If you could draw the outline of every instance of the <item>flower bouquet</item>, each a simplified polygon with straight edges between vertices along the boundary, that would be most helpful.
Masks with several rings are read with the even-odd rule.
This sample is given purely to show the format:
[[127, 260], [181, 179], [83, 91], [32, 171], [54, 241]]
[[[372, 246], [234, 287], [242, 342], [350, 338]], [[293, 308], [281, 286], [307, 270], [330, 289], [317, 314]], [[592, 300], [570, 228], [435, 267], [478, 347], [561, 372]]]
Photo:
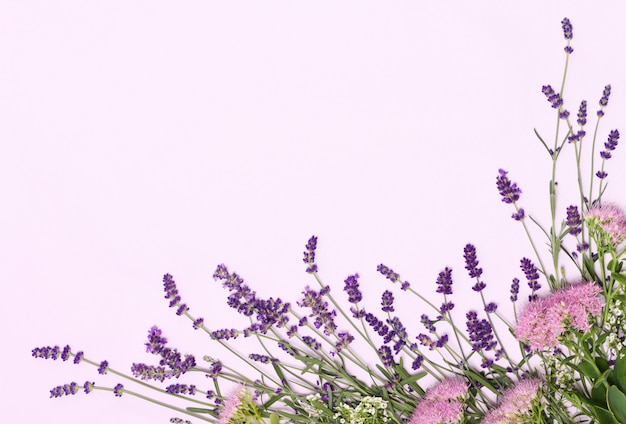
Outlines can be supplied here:
[[[324, 283], [316, 259], [317, 237], [311, 237], [305, 245], [303, 267], [312, 280], [293, 304], [274, 297], [263, 298], [239, 276], [222, 263], [212, 275], [227, 292], [227, 304], [245, 319], [245, 326], [215, 329], [184, 302], [172, 274], [163, 276], [164, 296], [177, 315], [189, 320], [191, 329], [205, 333], [215, 347], [195, 356], [168, 345], [168, 339], [156, 325], [149, 329], [145, 347], [154, 360], [148, 363], [136, 362], [127, 373], [72, 347], [47, 346], [34, 348], [31, 356], [94, 366], [99, 374], [114, 374], [120, 380], [113, 388], [91, 381], [64, 384], [50, 390], [51, 398], [100, 391], [143, 399], [170, 409], [172, 423], [217, 422], [221, 424], [290, 422], [297, 423], [566, 423], [577, 422], [626, 423], [626, 343], [625, 339], [626, 273], [622, 273], [626, 236], [626, 213], [606, 199], [607, 165], [619, 141], [619, 132], [613, 129], [603, 138], [599, 127], [611, 94], [611, 85], [604, 87], [594, 118], [588, 117], [586, 100], [581, 101], [575, 117], [565, 108], [564, 91], [573, 35], [571, 22], [566, 18], [561, 21], [566, 43], [564, 72], [560, 87], [544, 86], [542, 91], [555, 114], [556, 128], [550, 139], [535, 131], [552, 168], [549, 180], [549, 223], [543, 224], [521, 206], [521, 190], [501, 168], [496, 175], [496, 188], [530, 243], [534, 256], [519, 260], [525, 285], [518, 277], [512, 280], [509, 298], [499, 303], [490, 300], [474, 244], [464, 246], [465, 271], [472, 280], [478, 307], [460, 313], [454, 304], [452, 268], [444, 268], [434, 279], [438, 302], [426, 297], [389, 266], [381, 263], [376, 270], [392, 284], [381, 295], [380, 308], [373, 309], [365, 302], [357, 273], [344, 278], [343, 292]], [[575, 175], [572, 181], [577, 193], [564, 211], [557, 207], [557, 174], [564, 150], [573, 151]], [[396, 312], [395, 296], [411, 296], [419, 306], [420, 323], [411, 329]], [[532, 234], [538, 230], [548, 248], [546, 253]]]

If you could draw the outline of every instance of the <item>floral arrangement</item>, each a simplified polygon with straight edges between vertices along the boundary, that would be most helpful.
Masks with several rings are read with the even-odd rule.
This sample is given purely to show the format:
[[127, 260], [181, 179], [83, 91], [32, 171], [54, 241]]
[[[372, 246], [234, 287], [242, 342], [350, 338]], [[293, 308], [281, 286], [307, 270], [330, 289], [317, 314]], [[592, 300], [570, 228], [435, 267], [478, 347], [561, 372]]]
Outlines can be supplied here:
[[[357, 273], [344, 279], [343, 294], [323, 283], [316, 259], [317, 237], [311, 237], [304, 248], [304, 268], [313, 281], [293, 305], [278, 298], [261, 298], [238, 274], [219, 264], [213, 276], [228, 291], [227, 304], [248, 320], [243, 328], [213, 329], [184, 303], [173, 277], [165, 273], [163, 284], [168, 305], [230, 354], [228, 360], [206, 356], [199, 358], [170, 346], [158, 326], [149, 329], [145, 352], [155, 357], [152, 363], [134, 363], [127, 374], [68, 346], [40, 347], [31, 350], [34, 357], [92, 365], [100, 375], [110, 373], [121, 379], [113, 388], [91, 382], [66, 384], [51, 389], [51, 398], [106, 390], [117, 396], [133, 396], [159, 404], [176, 413], [171, 423], [216, 422], [220, 424], [259, 423], [413, 423], [566, 423], [577, 422], [626, 423], [626, 273], [622, 273], [626, 236], [626, 214], [616, 205], [604, 200], [608, 174], [607, 167], [620, 138], [619, 130], [611, 130], [601, 148], [599, 125], [612, 92], [610, 84], [604, 88], [593, 123], [588, 122], [587, 101], [581, 101], [575, 118], [565, 107], [563, 94], [572, 47], [572, 25], [566, 17], [561, 22], [565, 40], [565, 69], [560, 87], [544, 86], [542, 91], [556, 115], [556, 129], [551, 143], [535, 131], [551, 162], [550, 191], [550, 222], [544, 226], [520, 205], [522, 191], [501, 168], [495, 180], [502, 201], [512, 209], [512, 217], [524, 229], [535, 256], [521, 259], [520, 264], [528, 289], [516, 277], [511, 283], [508, 316], [501, 305], [488, 300], [475, 246], [466, 244], [463, 256], [480, 308], [467, 311], [460, 321], [454, 306], [452, 269], [446, 268], [436, 277], [436, 291], [442, 298], [440, 306], [432, 302], [386, 264], [378, 265], [377, 270], [395, 286], [396, 292], [415, 297], [423, 308], [418, 329], [408, 329], [395, 313], [393, 286], [382, 293], [380, 312], [365, 307]], [[578, 195], [564, 211], [557, 210], [557, 165], [565, 148], [574, 151]], [[545, 237], [549, 255], [541, 254], [529, 227], [536, 226]], [[258, 351], [241, 355], [234, 345], [244, 339]], [[575, 270], [576, 278], [565, 274], [565, 265]]]

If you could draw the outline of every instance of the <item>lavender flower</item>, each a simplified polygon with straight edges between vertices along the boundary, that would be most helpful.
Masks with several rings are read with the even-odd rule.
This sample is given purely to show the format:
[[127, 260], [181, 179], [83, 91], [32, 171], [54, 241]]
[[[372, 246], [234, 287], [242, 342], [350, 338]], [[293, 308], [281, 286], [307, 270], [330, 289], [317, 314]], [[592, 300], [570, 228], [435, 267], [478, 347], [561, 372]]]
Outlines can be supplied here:
[[167, 339], [165, 337], [161, 337], [162, 332], [157, 326], [153, 326], [148, 332], [148, 341], [149, 342], [145, 343], [147, 353], [160, 354], [163, 349], [167, 343]]
[[573, 29], [572, 25], [570, 21], [566, 16], [561, 22], [563, 31], [564, 33], [564, 38], [567, 40], [571, 40], [573, 37]]
[[317, 329], [323, 327], [326, 335], [334, 334], [337, 327], [334, 321], [334, 318], [337, 314], [335, 310], [329, 311], [328, 308], [328, 303], [323, 298], [323, 293], [328, 293], [328, 288], [324, 288], [318, 292], [309, 288], [310, 287], [306, 285], [302, 300], [297, 304], [302, 307], [307, 307], [311, 309], [310, 317], [315, 318], [314, 325]]
[[577, 122], [581, 127], [585, 125], [587, 121], [587, 102], [586, 100], [582, 100], [578, 110], [577, 117], [578, 117]]
[[394, 312], [393, 301], [394, 303], [394, 298], [393, 293], [387, 290], [383, 292], [382, 297], [381, 306], [382, 304], [382, 311], [387, 312]]
[[465, 268], [469, 273], [470, 278], [479, 278], [482, 274], [482, 268], [478, 268], [478, 261], [476, 255], [476, 251], [475, 247], [471, 244], [467, 244], [464, 249]]
[[499, 171], [499, 175], [497, 178], [497, 188], [499, 192], [502, 197], [502, 201], [508, 204], [515, 203], [519, 198], [522, 191], [518, 188], [517, 184], [510, 181], [507, 176], [508, 172], [501, 169]]
[[519, 290], [519, 279], [515, 278], [512, 281], [510, 292], [511, 293], [510, 300], [513, 302], [517, 301]]
[[604, 145], [607, 150], [600, 152], [600, 156], [604, 159], [611, 159], [611, 151], [615, 150], [617, 146], [620, 135], [618, 130], [612, 130], [609, 134], [607, 142], [606, 141]]
[[[438, 286], [436, 292], [441, 293], [445, 295], [452, 295], [452, 269], [447, 267], [439, 273], [436, 282]], [[475, 249], [474, 251], [474, 261], [475, 259]], [[466, 265], [468, 260], [466, 259]], [[476, 266], [478, 263], [476, 260]]]
[[36, 358], [50, 359], [55, 360], [59, 358], [60, 354], [60, 350], [59, 346], [50, 347], [49, 345], [45, 347], [37, 348], [32, 349], [32, 356]]
[[196, 386], [194, 385], [180, 384], [173, 384], [168, 386], [167, 386], [165, 390], [167, 393], [174, 394], [184, 394], [195, 395], [196, 391]]
[[359, 284], [358, 282], [359, 274], [355, 274], [347, 277], [344, 281], [345, 285], [344, 289], [349, 297], [348, 302], [356, 304], [362, 300], [362, 294], [359, 289]]
[[391, 269], [383, 264], [379, 264], [377, 267], [377, 271], [379, 272], [394, 283], [395, 283], [400, 280], [399, 279], [399, 274], [396, 273]]
[[383, 345], [378, 349], [379, 356], [384, 367], [391, 367], [394, 365], [394, 361], [393, 356], [389, 347], [385, 345]]
[[534, 292], [540, 289], [541, 287], [540, 283], [538, 282], [539, 274], [537, 269], [530, 259], [526, 258], [522, 258], [520, 261], [520, 267], [524, 273], [526, 277], [530, 289]]
[[50, 398], [54, 398], [59, 397], [70, 395], [75, 395], [79, 389], [77, 383], [73, 382], [72, 383], [63, 385], [64, 386], [58, 386], [50, 390]]
[[337, 349], [335, 353], [338, 353], [343, 349], [347, 348], [352, 341], [354, 341], [354, 336], [353, 336], [347, 332], [339, 332], [337, 336], [337, 341], [335, 344], [335, 348]]
[[569, 234], [575, 236], [581, 233], [582, 229], [580, 228], [582, 223], [580, 214], [576, 205], [572, 205], [567, 208], [567, 216], [566, 223], [569, 228]]
[[467, 321], [466, 325], [473, 351], [488, 350], [494, 349], [497, 343], [494, 339], [492, 328], [489, 322], [485, 319], [479, 320], [475, 311], [469, 311], [466, 315]]
[[114, 393], [116, 397], [121, 397], [123, 393], [123, 385], [119, 383], [114, 387]]
[[517, 212], [513, 213], [511, 217], [515, 220], [518, 221], [520, 221], [524, 219], [525, 217], [525, 212], [523, 208], [520, 208]]
[[105, 360], [101, 362], [98, 368], [98, 373], [101, 374], [105, 374], [107, 373], [108, 365], [108, 361]]
[[306, 249], [304, 255], [303, 262], [307, 264], [306, 273], [314, 273], [318, 271], [318, 267], [315, 263], [315, 252], [317, 245], [317, 236], [311, 236], [306, 245]]
[[551, 104], [552, 108], [558, 109], [561, 105], [562, 107], [563, 101], [560, 94], [555, 92], [553, 88], [549, 85], [545, 85], [541, 88], [543, 93]]

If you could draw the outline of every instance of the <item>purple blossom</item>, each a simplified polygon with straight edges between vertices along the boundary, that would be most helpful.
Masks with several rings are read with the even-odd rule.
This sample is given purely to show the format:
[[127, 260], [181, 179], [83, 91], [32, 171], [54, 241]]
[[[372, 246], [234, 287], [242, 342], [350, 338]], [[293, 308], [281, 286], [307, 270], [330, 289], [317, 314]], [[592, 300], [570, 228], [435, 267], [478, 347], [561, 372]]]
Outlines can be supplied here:
[[567, 40], [571, 40], [573, 37], [573, 29], [572, 25], [570, 21], [566, 16], [562, 21], [561, 23], [564, 34], [564, 38]]
[[315, 338], [308, 336], [304, 336], [303, 335], [302, 340], [307, 346], [313, 350], [317, 350], [321, 347], [321, 343], [318, 342]]
[[558, 109], [561, 105], [562, 107], [563, 101], [560, 94], [555, 92], [553, 88], [549, 85], [545, 85], [541, 88], [543, 93], [551, 104], [552, 108]]
[[178, 293], [177, 286], [171, 274], [165, 274], [163, 278], [163, 282], [165, 294], [166, 299], [170, 300], [169, 307], [173, 307], [178, 305], [181, 299]]
[[118, 383], [114, 388], [114, 393], [116, 397], [121, 397], [123, 393], [123, 385], [120, 383]]
[[515, 220], [518, 221], [520, 221], [524, 219], [525, 217], [525, 212], [523, 208], [520, 208], [517, 212], [513, 213], [511, 217]]
[[438, 286], [436, 292], [441, 293], [445, 295], [452, 295], [452, 269], [447, 267], [439, 273], [436, 282]]
[[234, 329], [220, 329], [211, 332], [211, 338], [214, 340], [225, 340], [236, 339], [239, 335], [240, 334], [238, 330]]
[[467, 244], [464, 249], [465, 268], [469, 273], [470, 278], [479, 278], [482, 274], [482, 268], [478, 268], [478, 262], [476, 254], [476, 248], [471, 244]]
[[108, 361], [105, 360], [101, 362], [98, 368], [98, 373], [101, 374], [106, 374], [107, 372], [108, 365]]
[[55, 360], [59, 358], [61, 354], [61, 350], [60, 350], [59, 346], [50, 347], [49, 345], [45, 347], [37, 348], [32, 349], [32, 356], [36, 358], [50, 359]]
[[497, 188], [499, 192], [502, 197], [502, 202], [510, 204], [516, 202], [519, 198], [522, 191], [518, 188], [517, 184], [510, 181], [507, 176], [508, 172], [501, 169], [499, 171], [499, 175], [497, 178]]
[[63, 397], [61, 396], [73, 395], [77, 393], [79, 389], [77, 383], [73, 382], [72, 383], [63, 385], [64, 386], [58, 386], [50, 390], [50, 398]]
[[398, 317], [393, 317], [392, 319], [388, 319], [387, 322], [389, 325], [391, 330], [388, 334], [385, 340], [387, 342], [391, 340], [390, 335], [397, 338], [394, 348], [395, 353], [398, 353], [406, 344], [408, 337], [406, 329]]
[[383, 345], [378, 349], [379, 356], [384, 367], [391, 367], [394, 365], [394, 361], [393, 356], [389, 347], [385, 345]]
[[307, 264], [306, 273], [314, 273], [318, 271], [318, 267], [315, 261], [315, 253], [317, 245], [317, 236], [311, 236], [307, 243], [305, 247], [306, 249], [304, 255], [303, 262]]
[[87, 381], [83, 384], [83, 389], [86, 395], [87, 394], [94, 390], [93, 389], [95, 384], [95, 382], [91, 382]]
[[578, 110], [577, 117], [578, 117], [577, 122], [581, 127], [585, 125], [587, 121], [587, 100], [582, 100]]
[[394, 283], [395, 283], [400, 280], [399, 279], [399, 274], [395, 273], [392, 269], [383, 264], [379, 264], [377, 267], [377, 271], [379, 272]]
[[173, 384], [168, 386], [167, 386], [165, 390], [167, 393], [174, 394], [184, 394], [195, 395], [196, 391], [196, 386], [194, 385], [180, 384]]
[[336, 314], [336, 310], [329, 311], [328, 304], [323, 297], [323, 293], [327, 293], [328, 289], [324, 288], [318, 292], [309, 288], [309, 286], [306, 286], [304, 291], [302, 300], [297, 304], [302, 307], [306, 307], [311, 309], [310, 317], [315, 319], [313, 324], [317, 329], [323, 327], [326, 335], [334, 334], [336, 327], [334, 320]]
[[578, 206], [572, 205], [567, 208], [567, 214], [566, 223], [569, 228], [569, 234], [575, 236], [581, 233], [581, 217], [577, 207]]
[[599, 171], [595, 174], [599, 179], [603, 179], [607, 177], [608, 175], [608, 173], [604, 171]]
[[520, 286], [519, 283], [519, 279], [515, 278], [512, 281], [510, 292], [511, 293], [510, 300], [513, 302], [517, 301]]
[[344, 290], [349, 296], [348, 302], [356, 304], [362, 300], [362, 294], [359, 288], [358, 278], [360, 277], [358, 273], [347, 277], [344, 281], [345, 285]]
[[393, 301], [394, 303], [394, 297], [392, 293], [388, 290], [385, 290], [382, 295], [382, 299], [381, 303], [383, 312], [394, 312]]
[[620, 135], [618, 130], [612, 130], [609, 134], [607, 142], [604, 143], [606, 150], [600, 152], [600, 156], [604, 159], [611, 159], [611, 151], [615, 150], [617, 146]]
[[202, 328], [204, 320], [203, 318], [198, 318], [194, 320], [193, 324], [193, 328], [197, 330], [198, 329]]
[[149, 342], [145, 343], [147, 353], [159, 354], [163, 349], [167, 343], [167, 339], [165, 337], [161, 337], [162, 332], [157, 326], [153, 326], [148, 332], [148, 341]]
[[497, 304], [494, 302], [490, 302], [490, 303], [486, 305], [484, 309], [486, 313], [492, 313], [496, 311], [497, 309]]
[[454, 303], [450, 301], [446, 302], [443, 302], [440, 308], [440, 313], [442, 316], [446, 314], [447, 312], [452, 310], [454, 307]]
[[354, 336], [353, 336], [347, 332], [340, 332], [337, 336], [337, 341], [335, 344], [335, 348], [337, 349], [335, 353], [338, 353], [343, 349], [347, 348], [352, 341], [354, 341]]
[[420, 321], [428, 331], [432, 333], [436, 332], [435, 323], [435, 322], [429, 319], [428, 315], [422, 313]]
[[281, 340], [278, 342], [278, 346], [283, 350], [289, 354], [289, 355], [294, 356], [297, 354], [297, 350], [290, 344], [287, 341]]
[[611, 85], [606, 85], [603, 91], [603, 94], [599, 102], [599, 105], [603, 108], [607, 106], [608, 105], [608, 101], [611, 93]]
[[366, 313], [365, 318], [366, 322], [376, 331], [379, 336], [384, 337], [389, 333], [389, 329], [387, 325], [371, 313]]
[[133, 363], [131, 367], [131, 373], [137, 378], [144, 380], [154, 380], [162, 382], [167, 378], [170, 378], [170, 374], [167, 373], [164, 367], [160, 366], [152, 366], [141, 363]]
[[413, 370], [417, 370], [422, 367], [421, 366], [423, 361], [423, 356], [421, 355], [417, 355], [417, 356], [413, 362], [412, 364], [412, 368]]
[[539, 274], [537, 269], [530, 259], [526, 258], [522, 258], [520, 262], [520, 267], [524, 273], [526, 277], [529, 286], [533, 292], [538, 291], [541, 287], [540, 283], [538, 282]]
[[490, 350], [494, 349], [497, 343], [494, 339], [492, 328], [489, 322], [485, 319], [479, 320], [475, 311], [469, 311], [466, 315], [467, 320], [466, 325], [473, 351], [486, 350]]

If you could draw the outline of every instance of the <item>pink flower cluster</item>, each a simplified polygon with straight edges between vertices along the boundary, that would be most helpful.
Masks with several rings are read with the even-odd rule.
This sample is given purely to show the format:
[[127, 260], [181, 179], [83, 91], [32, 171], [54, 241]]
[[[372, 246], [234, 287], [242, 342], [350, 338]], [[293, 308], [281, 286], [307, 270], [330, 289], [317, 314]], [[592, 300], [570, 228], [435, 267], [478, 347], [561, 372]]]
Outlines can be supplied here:
[[467, 394], [468, 389], [467, 385], [463, 379], [459, 377], [454, 377], [442, 381], [428, 390], [423, 400], [419, 402], [411, 417], [409, 424], [453, 424], [462, 422], [464, 415], [464, 406], [463, 402]]
[[604, 205], [592, 208], [586, 213], [585, 218], [589, 223], [591, 225], [595, 224], [599, 226], [605, 234], [607, 234], [613, 243], [618, 244], [625, 240], [626, 240], [626, 214], [617, 206], [610, 204], [604, 204]]
[[220, 424], [226, 424], [230, 422], [238, 410], [242, 403], [241, 397], [245, 394], [245, 389], [242, 384], [237, 390], [235, 394], [228, 398], [228, 399], [224, 404], [219, 416], [217, 423]]
[[538, 400], [539, 389], [542, 383], [540, 379], [527, 379], [519, 382], [518, 384], [504, 392], [502, 399], [497, 408], [490, 411], [483, 419], [482, 424], [520, 424], [530, 422], [529, 418], [533, 404], [533, 401]]
[[598, 316], [602, 309], [602, 304], [598, 296], [601, 290], [599, 286], [593, 282], [587, 282], [568, 286], [553, 293], [546, 297], [530, 302], [520, 314], [515, 332], [515, 337], [536, 352], [548, 348], [556, 348], [559, 344], [559, 337], [565, 333], [567, 326], [584, 332], [589, 330], [591, 326], [589, 320], [590, 316]]

